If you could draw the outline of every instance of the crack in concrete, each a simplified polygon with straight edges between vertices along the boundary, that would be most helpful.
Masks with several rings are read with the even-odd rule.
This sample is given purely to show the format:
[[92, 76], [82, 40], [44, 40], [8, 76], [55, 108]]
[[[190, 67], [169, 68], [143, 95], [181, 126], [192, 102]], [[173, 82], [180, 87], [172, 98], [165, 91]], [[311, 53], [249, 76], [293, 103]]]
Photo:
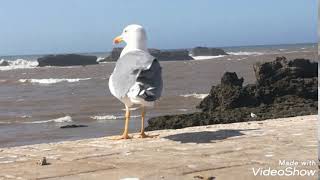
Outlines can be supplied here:
[[61, 178], [71, 176], [85, 174], [97, 172], [102, 171], [111, 170], [117, 168], [115, 167], [108, 167], [110, 168], [106, 168], [91, 170], [85, 171], [75, 172], [67, 174], [65, 174], [54, 176], [50, 176], [46, 177], [36, 178], [38, 180], [50, 179], [55, 178]]
[[212, 168], [200, 169], [192, 171], [189, 171], [181, 173], [181, 175], [187, 175], [191, 174], [196, 173], [207, 171], [211, 171], [223, 169], [235, 167], [238, 167], [248, 165], [257, 164], [259, 163], [242, 163], [244, 164], [239, 164], [227, 166], [223, 166]]

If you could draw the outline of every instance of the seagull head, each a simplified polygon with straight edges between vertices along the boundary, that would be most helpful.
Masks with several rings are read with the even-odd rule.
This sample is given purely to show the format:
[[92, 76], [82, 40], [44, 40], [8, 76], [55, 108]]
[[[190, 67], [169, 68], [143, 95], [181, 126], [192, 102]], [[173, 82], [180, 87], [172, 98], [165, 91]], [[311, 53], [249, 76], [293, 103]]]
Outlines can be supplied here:
[[121, 35], [114, 38], [113, 42], [116, 44], [118, 44], [124, 41], [127, 45], [127, 47], [129, 47], [132, 49], [139, 49], [144, 50], [146, 49], [146, 45], [147, 37], [145, 29], [140, 25], [135, 24], [131, 24], [124, 28], [124, 29]]
[[114, 43], [117, 44], [123, 42], [123, 41], [128, 44], [133, 43], [146, 41], [147, 39], [146, 32], [144, 28], [140, 25], [134, 24], [130, 25], [127, 25], [129, 26], [125, 27], [121, 35], [116, 37], [114, 40]]

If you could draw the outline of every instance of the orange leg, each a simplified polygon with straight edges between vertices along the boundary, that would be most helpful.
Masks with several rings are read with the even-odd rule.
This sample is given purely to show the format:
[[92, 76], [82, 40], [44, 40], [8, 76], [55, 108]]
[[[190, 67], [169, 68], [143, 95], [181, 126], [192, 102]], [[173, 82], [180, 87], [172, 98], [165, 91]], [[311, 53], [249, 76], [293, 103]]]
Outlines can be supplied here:
[[141, 110], [141, 125], [140, 138], [149, 138], [147, 137], [152, 138], [160, 135], [146, 135], [144, 131], [144, 127], [145, 115], [145, 109], [142, 105]]
[[114, 140], [126, 139], [130, 139], [131, 138], [128, 134], [129, 121], [130, 117], [130, 111], [128, 107], [126, 106], [125, 121], [125, 125], [123, 134], [119, 137], [111, 138]]

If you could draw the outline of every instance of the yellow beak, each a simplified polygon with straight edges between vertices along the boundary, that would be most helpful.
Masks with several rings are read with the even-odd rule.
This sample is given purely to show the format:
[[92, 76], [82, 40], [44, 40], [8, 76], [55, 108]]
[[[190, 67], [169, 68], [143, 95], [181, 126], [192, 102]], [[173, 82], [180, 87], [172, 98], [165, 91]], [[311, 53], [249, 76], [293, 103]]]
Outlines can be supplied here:
[[122, 42], [123, 40], [124, 39], [120, 36], [116, 36], [118, 37], [114, 38], [113, 42], [115, 43], [113, 44], [118, 44]]

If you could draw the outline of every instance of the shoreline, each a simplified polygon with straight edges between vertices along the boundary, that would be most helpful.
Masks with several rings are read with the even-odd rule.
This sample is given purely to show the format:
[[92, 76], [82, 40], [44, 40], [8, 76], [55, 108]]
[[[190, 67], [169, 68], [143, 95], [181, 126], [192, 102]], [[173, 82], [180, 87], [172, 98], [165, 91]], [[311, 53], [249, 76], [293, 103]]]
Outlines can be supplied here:
[[[0, 160], [0, 179], [31, 179], [35, 178], [44, 179], [77, 179], [81, 178], [88, 179], [103, 179], [107, 177], [111, 179], [131, 178], [148, 179], [190, 179], [196, 176], [209, 177], [215, 177], [220, 180], [235, 176], [246, 177], [245, 179], [256, 179], [252, 172], [252, 167], [261, 168], [283, 168], [278, 164], [280, 160], [294, 160], [299, 161], [312, 160], [316, 161], [317, 143], [315, 134], [317, 126], [317, 115], [304, 116], [227, 124], [221, 124], [191, 127], [175, 130], [164, 130], [147, 132], [153, 134], [160, 134], [158, 138], [124, 140], [118, 141], [108, 140], [109, 137], [96, 138], [71, 141], [64, 141], [56, 143], [48, 143], [6, 148], [0, 148], [1, 155]], [[42, 166], [36, 164], [42, 157], [46, 157], [49, 165]], [[296, 168], [317, 169], [317, 166], [300, 167]], [[77, 169], [73, 168], [76, 163]]]

